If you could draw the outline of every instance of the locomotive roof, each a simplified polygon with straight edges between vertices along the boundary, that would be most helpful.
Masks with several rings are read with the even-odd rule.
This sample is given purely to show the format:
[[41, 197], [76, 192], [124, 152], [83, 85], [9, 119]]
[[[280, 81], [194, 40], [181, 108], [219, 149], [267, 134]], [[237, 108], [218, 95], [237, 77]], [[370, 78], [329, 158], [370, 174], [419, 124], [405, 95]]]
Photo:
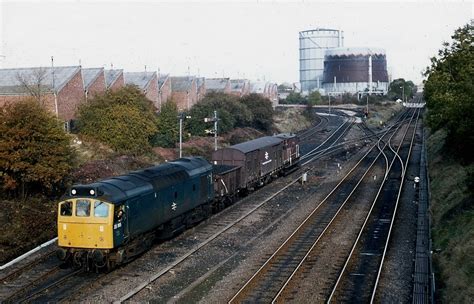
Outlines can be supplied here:
[[[108, 178], [97, 182], [85, 185], [73, 185], [65, 196], [66, 198], [79, 197], [94, 197], [98, 199], [103, 199], [112, 203], [120, 203], [129, 198], [142, 194], [160, 190], [188, 178], [211, 170], [212, 166], [208, 161], [200, 157], [190, 157], [188, 158], [183, 158], [170, 162], [141, 170], [133, 171], [128, 174], [120, 176]], [[76, 190], [76, 195], [72, 194], [72, 189]], [[90, 193], [93, 189], [93, 194]]]
[[296, 136], [295, 134], [291, 133], [281, 133], [274, 136], [282, 139], [284, 139], [295, 138]]
[[266, 137], [262, 137], [249, 141], [238, 144], [228, 147], [229, 148], [238, 150], [245, 154], [246, 153], [263, 148], [270, 146], [272, 146], [278, 144], [282, 141], [282, 139], [272, 136], [264, 136]]

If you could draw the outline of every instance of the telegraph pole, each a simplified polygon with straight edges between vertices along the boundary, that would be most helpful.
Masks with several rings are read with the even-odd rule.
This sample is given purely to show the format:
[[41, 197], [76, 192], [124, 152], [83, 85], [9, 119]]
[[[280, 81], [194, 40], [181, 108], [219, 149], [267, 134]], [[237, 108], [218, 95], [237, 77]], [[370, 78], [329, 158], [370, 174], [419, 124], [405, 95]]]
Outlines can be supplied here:
[[217, 112], [215, 109], [214, 114], [214, 137], [215, 151], [217, 151], [217, 124], [218, 120], [217, 116]]

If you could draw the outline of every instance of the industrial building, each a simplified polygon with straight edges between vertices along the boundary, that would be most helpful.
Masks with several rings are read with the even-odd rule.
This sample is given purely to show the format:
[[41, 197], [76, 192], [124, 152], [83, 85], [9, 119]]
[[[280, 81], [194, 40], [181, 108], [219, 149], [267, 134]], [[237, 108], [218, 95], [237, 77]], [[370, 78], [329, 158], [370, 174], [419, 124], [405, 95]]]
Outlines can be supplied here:
[[345, 93], [358, 94], [368, 93], [385, 95], [388, 91], [389, 81], [388, 77], [386, 55], [384, 49], [370, 48], [334, 48], [326, 51], [324, 62], [323, 84], [323, 88], [326, 94], [333, 94], [337, 95]]
[[343, 31], [333, 29], [315, 28], [317, 29], [303, 31], [299, 32], [300, 80], [302, 93], [306, 94], [312, 91], [317, 90], [322, 88], [324, 65], [324, 59], [327, 50], [344, 46], [344, 41]]

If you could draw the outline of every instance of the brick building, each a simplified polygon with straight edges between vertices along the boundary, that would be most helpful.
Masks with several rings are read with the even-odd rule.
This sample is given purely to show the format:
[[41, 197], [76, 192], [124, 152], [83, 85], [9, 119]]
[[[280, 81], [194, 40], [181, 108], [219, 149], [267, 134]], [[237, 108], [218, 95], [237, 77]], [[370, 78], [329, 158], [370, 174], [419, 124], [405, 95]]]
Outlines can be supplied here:
[[267, 83], [266, 88], [266, 94], [267, 98], [269, 98], [272, 103], [272, 106], [275, 107], [278, 105], [278, 88], [277, 84], [273, 83]]
[[171, 80], [168, 74], [163, 75], [159, 75], [158, 80], [158, 86], [159, 90], [158, 91], [159, 96], [158, 97], [160, 106], [165, 103], [170, 99], [172, 94], [171, 81]]
[[198, 77], [196, 78], [197, 94], [197, 100], [198, 102], [203, 99], [206, 94], [206, 87], [205, 78], [203, 77]]
[[112, 91], [116, 91], [125, 86], [124, 74], [122, 69], [112, 69], [108, 70], [105, 70], [104, 73], [105, 73], [106, 89]]
[[177, 105], [179, 111], [189, 110], [193, 105], [197, 103], [198, 98], [197, 89], [196, 78], [193, 76], [182, 76], [180, 77], [170, 77], [171, 79], [172, 99]]
[[206, 86], [206, 92], [212, 91], [213, 92], [220, 92], [228, 94], [232, 93], [231, 92], [231, 86], [230, 79], [228, 78], [206, 78], [205, 82]]
[[273, 83], [261, 81], [257, 81], [255, 82], [251, 82], [250, 87], [250, 93], [255, 93], [263, 96], [269, 99], [272, 103], [273, 107], [275, 107], [278, 103], [278, 94], [277, 85]]
[[231, 94], [240, 97], [250, 94], [250, 81], [245, 79], [232, 79], [231, 81], [230, 79], [231, 87]]
[[0, 106], [9, 103], [18, 101], [35, 95], [46, 109], [50, 111], [69, 125], [70, 120], [75, 119], [77, 107], [84, 101], [84, 84], [80, 66], [66, 66], [64, 67], [44, 67], [28, 68], [0, 69]]
[[91, 98], [95, 95], [105, 93], [106, 89], [106, 83], [105, 79], [104, 68], [84, 68], [81, 70], [84, 83], [84, 92], [86, 101]]
[[150, 101], [152, 102], [158, 112], [160, 110], [161, 106], [159, 102], [158, 84], [157, 73], [155, 72], [128, 72], [124, 74], [124, 78], [126, 86], [130, 84], [137, 86]]

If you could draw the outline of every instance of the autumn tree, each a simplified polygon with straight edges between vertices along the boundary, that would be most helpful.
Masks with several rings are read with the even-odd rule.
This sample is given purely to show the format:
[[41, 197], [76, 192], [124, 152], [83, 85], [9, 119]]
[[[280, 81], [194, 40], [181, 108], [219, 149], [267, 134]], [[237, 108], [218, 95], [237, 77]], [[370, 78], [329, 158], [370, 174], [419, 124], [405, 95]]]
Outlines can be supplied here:
[[25, 199], [29, 194], [38, 193], [52, 194], [56, 192], [73, 166], [74, 152], [70, 149], [69, 138], [63, 129], [62, 124], [56, 118], [33, 99], [29, 99], [22, 101], [0, 107], [0, 182], [3, 190]]
[[105, 94], [96, 96], [87, 103], [81, 105], [78, 112], [78, 119], [77, 124], [80, 134], [86, 137], [106, 144], [119, 153], [138, 155], [148, 152], [151, 148], [150, 141], [157, 131], [156, 119], [152, 102], [147, 99], [136, 86], [126, 86], [120, 90], [113, 92], [106, 92]]
[[474, 92], [474, 37], [473, 28], [469, 23], [463, 27], [457, 29], [452, 37], [452, 44], [444, 43], [443, 48], [438, 52], [438, 56], [431, 59], [431, 65], [426, 72], [427, 79], [425, 83], [424, 92], [424, 97], [427, 103], [428, 111], [427, 121], [433, 132], [444, 127], [448, 132], [448, 146], [452, 147], [452, 151], [466, 160], [471, 163], [474, 158], [474, 104], [473, 100]]

